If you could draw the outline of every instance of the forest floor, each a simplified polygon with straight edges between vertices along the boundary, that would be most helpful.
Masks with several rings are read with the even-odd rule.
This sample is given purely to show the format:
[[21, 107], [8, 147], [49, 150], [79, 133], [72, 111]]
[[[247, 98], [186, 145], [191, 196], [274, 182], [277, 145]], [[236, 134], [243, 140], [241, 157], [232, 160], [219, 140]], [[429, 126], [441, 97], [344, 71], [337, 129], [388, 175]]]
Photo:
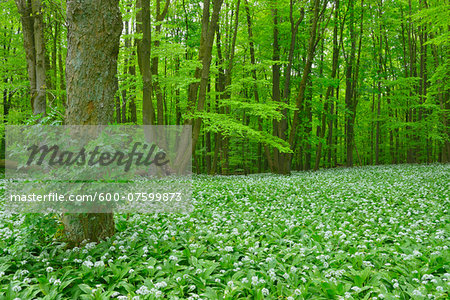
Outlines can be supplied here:
[[[291, 177], [272, 175], [231, 176], [196, 176], [194, 180], [193, 212], [188, 215], [172, 214], [116, 216], [117, 235], [107, 241], [68, 250], [54, 239], [60, 225], [56, 215], [10, 215], [0, 211], [0, 299], [90, 299], [151, 299], [160, 297], [169, 298], [234, 299], [242, 297], [252, 299], [317, 299], [321, 298], [364, 299], [448, 299], [450, 284], [450, 220], [448, 210], [450, 206], [450, 165], [406, 165], [367, 167], [294, 173]], [[0, 186], [0, 193], [4, 185], [4, 180]]]

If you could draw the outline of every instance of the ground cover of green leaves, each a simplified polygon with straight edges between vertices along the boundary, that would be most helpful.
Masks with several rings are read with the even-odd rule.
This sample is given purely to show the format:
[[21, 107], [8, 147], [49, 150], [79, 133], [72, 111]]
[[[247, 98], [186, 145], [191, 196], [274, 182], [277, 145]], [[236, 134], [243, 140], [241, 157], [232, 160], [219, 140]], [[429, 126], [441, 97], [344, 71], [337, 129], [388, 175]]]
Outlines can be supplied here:
[[194, 180], [193, 212], [188, 214], [133, 215], [127, 220], [125, 215], [116, 215], [117, 234], [109, 240], [96, 245], [90, 244], [69, 250], [55, 240], [60, 225], [56, 215], [10, 215], [0, 212], [0, 299], [197, 299], [436, 299], [448, 299], [450, 285], [449, 240], [450, 165], [442, 165], [415, 165], [383, 166], [296, 173], [288, 177], [273, 175], [229, 176], [197, 176]]

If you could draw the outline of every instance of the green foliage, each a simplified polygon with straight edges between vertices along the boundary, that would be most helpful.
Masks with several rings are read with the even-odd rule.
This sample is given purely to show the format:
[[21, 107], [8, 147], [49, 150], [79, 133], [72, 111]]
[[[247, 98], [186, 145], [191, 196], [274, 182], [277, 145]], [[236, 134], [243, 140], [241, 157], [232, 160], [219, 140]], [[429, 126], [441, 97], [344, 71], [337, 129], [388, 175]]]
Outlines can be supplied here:
[[267, 133], [257, 130], [238, 122], [230, 117], [222, 114], [213, 113], [209, 112], [201, 112], [196, 114], [195, 113], [195, 117], [201, 117], [204, 123], [206, 131], [216, 132], [220, 132], [225, 136], [244, 137], [256, 142], [276, 148], [284, 153], [291, 153], [289, 145], [286, 141]]
[[[198, 71], [202, 66], [200, 48], [202, 28], [203, 1], [170, 1], [165, 19], [157, 21], [157, 2], [162, 13], [167, 1], [151, 1], [151, 56], [152, 72], [152, 98], [155, 115], [163, 114], [164, 124], [181, 124], [194, 115], [204, 118], [197, 150], [198, 171], [205, 171], [205, 155], [211, 156], [221, 144], [212, 142], [210, 154], [204, 148], [204, 130], [229, 138], [232, 148], [225, 160], [243, 163], [233, 165], [238, 173], [244, 162], [255, 173], [257, 160], [267, 170], [268, 160], [265, 152], [255, 150], [268, 145], [270, 157], [276, 155], [274, 149], [294, 153], [293, 158], [303, 162], [309, 161], [322, 147], [320, 166], [347, 163], [347, 122], [353, 113], [345, 101], [356, 102], [354, 139], [363, 164], [372, 164], [377, 141], [381, 157], [380, 163], [405, 162], [408, 151], [418, 152], [415, 161], [445, 161], [448, 137], [449, 47], [449, 7], [444, 1], [340, 1], [326, 4], [320, 0], [321, 15], [311, 73], [308, 79], [304, 101], [297, 107], [300, 82], [304, 72], [313, 14], [314, 1], [291, 1], [285, 0], [241, 1], [225, 0], [222, 5], [212, 51], [207, 91], [202, 113], [196, 112], [199, 100], [188, 91], [200, 81]], [[4, 132], [4, 124], [62, 124], [67, 102], [65, 91], [65, 57], [67, 52], [66, 3], [61, 1], [42, 0], [42, 9], [46, 50], [47, 92], [47, 117], [32, 116], [30, 95], [21, 19], [14, 1], [0, 2], [0, 42], [0, 88], [2, 100], [0, 134]], [[119, 5], [124, 27], [119, 49], [117, 107], [126, 122], [142, 124], [143, 84], [138, 62], [137, 40], [142, 38], [142, 33], [138, 32], [136, 0], [120, 0]], [[301, 116], [292, 150], [276, 136], [282, 136], [274, 126], [280, 119], [286, 121], [285, 137], [290, 131], [295, 111]], [[352, 42], [356, 44], [351, 83], [355, 81], [355, 93], [346, 101], [346, 74]], [[284, 95], [293, 25], [300, 19], [303, 10], [305, 14], [295, 37], [288, 95]], [[276, 8], [279, 58], [274, 57], [274, 14]], [[336, 77], [331, 76], [334, 48], [338, 48]], [[275, 104], [273, 92], [278, 84], [282, 101]], [[280, 66], [280, 81], [274, 82], [273, 67]], [[252, 153], [243, 158], [240, 148], [245, 143], [249, 143], [248, 151]], [[353, 81], [357, 63], [358, 79]], [[254, 52], [254, 64], [251, 58], [250, 47]], [[392, 150], [398, 160], [387, 154]], [[163, 107], [157, 101], [159, 91]], [[123, 124], [122, 119], [116, 118], [115, 123]], [[354, 36], [350, 37], [350, 28], [354, 28]], [[334, 38], [335, 25], [337, 34], [335, 45]], [[131, 116], [135, 107], [136, 119]], [[253, 34], [250, 41], [249, 26]], [[235, 27], [237, 35], [234, 43]], [[292, 2], [292, 21], [290, 9]]]
[[[142, 299], [198, 297], [216, 299], [250, 298], [255, 299], [312, 299], [327, 298], [370, 299], [374, 297], [388, 299], [420, 299], [425, 298], [448, 299], [449, 255], [448, 242], [449, 218], [446, 212], [449, 200], [448, 180], [450, 169], [448, 165], [400, 165], [328, 170], [317, 172], [300, 172], [288, 177], [275, 175], [225, 176], [196, 176], [194, 180], [193, 203], [195, 210], [190, 214], [115, 215], [117, 234], [100, 244], [89, 243], [73, 249], [68, 249], [58, 241], [59, 223], [58, 216], [33, 214], [13, 215], [0, 211], [0, 298], [45, 299], [128, 299], [138, 296]], [[1, 188], [5, 180], [0, 180]]]

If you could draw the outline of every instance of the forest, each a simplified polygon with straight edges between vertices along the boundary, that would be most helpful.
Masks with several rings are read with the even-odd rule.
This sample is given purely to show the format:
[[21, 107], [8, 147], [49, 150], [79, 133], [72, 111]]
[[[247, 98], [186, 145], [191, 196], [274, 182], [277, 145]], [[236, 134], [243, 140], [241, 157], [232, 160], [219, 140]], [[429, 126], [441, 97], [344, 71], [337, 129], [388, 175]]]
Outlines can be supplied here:
[[[307, 170], [340, 166], [443, 162], [449, 161], [450, 149], [448, 126], [449, 92], [449, 7], [446, 1], [427, 0], [411, 1], [323, 1], [250, 1], [132, 1], [119, 1], [120, 16], [110, 20], [105, 30], [116, 30], [117, 37], [86, 44], [88, 60], [98, 59], [90, 52], [101, 46], [118, 48], [117, 66], [112, 67], [116, 73], [112, 90], [114, 101], [108, 107], [110, 117], [103, 120], [109, 124], [145, 124], [160, 125], [189, 124], [193, 126], [193, 170], [198, 173], [219, 174], [245, 174], [267, 172], [286, 174], [293, 170]], [[74, 76], [69, 68], [75, 58], [71, 51], [78, 51], [68, 38], [68, 31], [75, 16], [67, 10], [71, 1], [38, 1], [7, 1], [2, 3], [0, 37], [2, 44], [1, 84], [3, 124], [20, 124], [40, 121], [49, 124], [65, 124], [70, 113], [70, 99], [67, 83]], [[88, 84], [96, 82], [95, 75], [91, 74], [83, 79]], [[97, 15], [92, 11], [82, 16], [95, 19]]]
[[450, 287], [450, 141], [448, 120], [450, 105], [450, 4], [445, 0], [7, 0], [0, 2], [0, 88], [1, 94], [0, 153], [0, 300], [109, 299], [289, 299], [448, 299]]

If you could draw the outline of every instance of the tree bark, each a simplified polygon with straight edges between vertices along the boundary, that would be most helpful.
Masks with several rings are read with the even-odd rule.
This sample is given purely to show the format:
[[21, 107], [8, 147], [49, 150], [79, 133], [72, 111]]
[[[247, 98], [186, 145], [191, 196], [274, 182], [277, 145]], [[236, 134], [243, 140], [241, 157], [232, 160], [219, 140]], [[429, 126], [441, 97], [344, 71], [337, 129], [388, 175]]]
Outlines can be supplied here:
[[[339, 52], [338, 41], [338, 27], [339, 23], [338, 16], [339, 4], [339, 0], [336, 0], [335, 4], [334, 13], [333, 41], [332, 67], [331, 75], [331, 79], [335, 80], [338, 67]], [[329, 86], [326, 92], [324, 102], [325, 102], [324, 107], [320, 136], [321, 140], [325, 137], [326, 125], [328, 122], [328, 128], [329, 132], [327, 140], [328, 146], [330, 147], [332, 143], [332, 137], [333, 131], [332, 120], [330, 117], [327, 123], [326, 116], [328, 112], [328, 108], [327, 104], [330, 100], [329, 99], [333, 94], [334, 89], [333, 86]], [[314, 170], [318, 170], [320, 165], [322, 148], [322, 141], [320, 141], [317, 148], [316, 153], [316, 157]], [[331, 113], [333, 110], [333, 101], [331, 101]], [[331, 149], [328, 160], [331, 161]]]
[[[280, 50], [278, 38], [279, 31], [278, 28], [278, 10], [276, 6], [272, 11], [273, 19], [273, 29], [272, 58], [273, 62], [272, 69], [272, 101], [277, 102], [281, 102], [280, 83]], [[273, 172], [280, 173], [282, 167], [280, 164], [279, 156], [280, 154], [278, 149], [274, 148], [273, 151], [273, 159], [274, 163], [273, 165], [274, 169]], [[273, 135], [280, 138], [280, 128], [279, 121], [273, 119], [272, 125]], [[278, 4], [275, 2], [275, 6]]]
[[[196, 82], [189, 85], [188, 94], [188, 114], [192, 114], [195, 112], [201, 112], [204, 110], [206, 95], [207, 85], [209, 78], [211, 60], [212, 48], [219, 18], [220, 11], [222, 6], [223, 0], [214, 0], [213, 5], [213, 11], [210, 19], [210, 0], [204, 0], [203, 4], [202, 27], [199, 54], [198, 60], [202, 62], [202, 67], [197, 67], [194, 76], [200, 82]], [[197, 118], [190, 117], [185, 120], [184, 125], [192, 125], [192, 152], [194, 155], [197, 142], [199, 138], [201, 123], [201, 119], [197, 117]], [[186, 154], [181, 153], [176, 160], [178, 167], [179, 165], [181, 170], [187, 163]], [[185, 139], [180, 144], [181, 149], [188, 145], [189, 141]]]
[[[122, 29], [122, 23], [118, 0], [104, 0], [100, 2], [96, 0], [68, 0], [67, 5], [68, 39], [68, 49], [66, 61], [66, 73], [68, 108], [66, 112], [66, 124], [71, 125], [88, 125], [107, 124], [113, 122], [114, 112], [114, 98], [116, 91], [117, 60], [119, 49], [119, 40]], [[90, 213], [88, 214], [66, 214], [63, 219], [66, 237], [71, 245], [78, 245], [84, 240], [96, 242], [113, 235], [115, 230], [113, 213]]]
[[24, 44], [26, 55], [28, 76], [30, 83], [31, 105], [32, 111], [34, 115], [46, 113], [46, 81], [45, 58], [44, 22], [43, 21], [42, 8], [40, 0], [33, 0], [29, 1], [25, 0], [16, 0], [16, 4], [21, 17], [21, 21], [23, 30]]
[[[249, 39], [249, 43], [250, 59], [252, 66], [252, 76], [254, 81], [253, 88], [254, 97], [256, 103], [260, 103], [257, 81], [256, 63], [255, 52], [255, 48], [253, 40], [253, 33], [250, 12], [248, 0], [245, 0], [245, 6], [247, 22], [247, 28]], [[268, 146], [264, 145], [264, 152], [268, 162], [269, 169], [272, 170], [274, 169], [272, 160]], [[261, 173], [263, 168], [262, 167], [262, 147], [261, 143], [258, 143], [258, 172]], [[262, 119], [258, 116], [258, 130], [262, 132]]]
[[[158, 76], [159, 74], [159, 56], [155, 55], [152, 59], [151, 70], [153, 83], [152, 81], [152, 88], [155, 94], [157, 101], [157, 125], [164, 125], [164, 103], [165, 99], [161, 89]], [[156, 21], [157, 23], [155, 27], [156, 35], [157, 35], [155, 39], [154, 44], [156, 50], [160, 45], [159, 35], [161, 34], [161, 23], [165, 18], [167, 14], [170, 2], [170, 0], [166, 0], [165, 5], [161, 13], [160, 2], [162, 0], [156, 0]]]
[[[316, 44], [317, 28], [318, 22], [319, 20], [320, 0], [314, 0], [314, 9], [311, 27], [306, 60], [301, 80], [299, 87], [299, 91], [297, 95], [296, 102], [296, 107], [300, 109], [302, 108], [305, 96], [305, 92], [308, 78], [311, 71], [312, 64], [315, 53]], [[300, 121], [299, 111], [300, 110], [295, 110], [293, 119], [289, 135], [288, 143], [289, 143], [291, 150], [294, 150], [294, 143], [297, 131], [298, 126]], [[290, 174], [290, 166], [292, 158], [292, 154], [289, 154], [283, 166], [282, 174]]]
[[151, 58], [151, 29], [150, 22], [151, 18], [150, 13], [150, 0], [137, 0], [138, 11], [136, 17], [137, 24], [136, 28], [138, 33], [142, 33], [142, 39], [137, 40], [137, 50], [139, 69], [142, 77], [143, 87], [143, 125], [153, 125], [155, 122], [155, 112], [152, 100], [152, 81], [151, 66], [150, 62]]

